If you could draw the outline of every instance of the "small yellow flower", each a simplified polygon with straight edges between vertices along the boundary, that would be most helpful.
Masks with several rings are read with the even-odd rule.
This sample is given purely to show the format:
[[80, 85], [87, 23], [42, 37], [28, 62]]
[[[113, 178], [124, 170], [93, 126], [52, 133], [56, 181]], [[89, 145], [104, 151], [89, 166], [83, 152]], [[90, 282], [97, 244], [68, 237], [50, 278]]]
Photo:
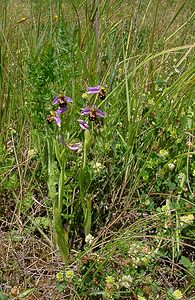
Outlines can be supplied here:
[[138, 300], [146, 300], [146, 298], [142, 296], [139, 296], [138, 294]]
[[110, 300], [114, 299], [112, 295], [112, 294], [107, 291], [105, 292], [104, 293], [104, 299], [109, 299]]
[[194, 219], [194, 215], [190, 214], [189, 215], [185, 215], [180, 217], [180, 225], [182, 226], [186, 226], [192, 224]]
[[74, 271], [72, 270], [68, 270], [68, 272], [67, 270], [65, 274], [67, 279], [72, 279], [74, 276]]
[[31, 157], [35, 156], [36, 154], [36, 150], [34, 149], [29, 149], [28, 152], [28, 156]]
[[161, 157], [165, 157], [169, 154], [167, 150], [163, 149], [162, 148], [159, 152], [159, 156]]
[[115, 280], [113, 276], [106, 276], [105, 280], [106, 284], [114, 284], [115, 282]]
[[58, 19], [58, 15], [55, 15], [54, 18], [55, 21], [59, 20]]
[[182, 299], [183, 296], [181, 291], [178, 289], [174, 291], [172, 295], [174, 298], [175, 299], [177, 300]]
[[85, 242], [88, 243], [89, 243], [90, 246], [93, 242], [94, 238], [91, 234], [88, 234], [85, 238]]
[[83, 99], [87, 99], [88, 98], [88, 94], [87, 93], [83, 93], [82, 96]]
[[155, 103], [153, 99], [149, 99], [148, 102], [149, 105], [154, 105]]
[[98, 162], [93, 162], [92, 166], [95, 173], [99, 173], [104, 167], [104, 165]]
[[62, 272], [61, 271], [56, 274], [56, 279], [60, 282], [62, 282], [64, 278], [64, 276]]

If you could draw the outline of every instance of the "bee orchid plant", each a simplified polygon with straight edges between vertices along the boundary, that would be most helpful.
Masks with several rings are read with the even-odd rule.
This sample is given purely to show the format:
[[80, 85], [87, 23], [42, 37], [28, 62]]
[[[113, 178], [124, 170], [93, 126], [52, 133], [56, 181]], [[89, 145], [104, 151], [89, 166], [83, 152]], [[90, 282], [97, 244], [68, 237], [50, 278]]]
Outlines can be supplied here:
[[[68, 151], [81, 152], [83, 153], [83, 162], [79, 174], [80, 200], [83, 212], [83, 224], [85, 237], [89, 235], [91, 231], [92, 215], [92, 201], [87, 192], [87, 183], [88, 179], [87, 168], [87, 158], [89, 150], [92, 144], [93, 132], [90, 127], [93, 129], [93, 125], [91, 126], [90, 122], [98, 122], [98, 118], [105, 118], [105, 113], [99, 109], [96, 105], [92, 104], [84, 108], [82, 108], [80, 113], [81, 117], [88, 117], [88, 120], [78, 119], [78, 123], [84, 134], [84, 139], [83, 146], [81, 142], [71, 143], [65, 141], [62, 136], [64, 132], [63, 125], [61, 128], [61, 119], [64, 113], [68, 111], [69, 106], [72, 101], [73, 100], [69, 97], [62, 94], [54, 98], [52, 102], [53, 105], [58, 106], [56, 110], [51, 112], [51, 114], [47, 119], [48, 124], [55, 122], [59, 129], [58, 136], [54, 139], [52, 141], [48, 139], [48, 166], [49, 176], [48, 185], [50, 196], [53, 201], [53, 218], [55, 237], [56, 242], [63, 259], [66, 263], [68, 261], [69, 251], [69, 245], [68, 241], [69, 237], [69, 218], [66, 213], [66, 226], [64, 226], [64, 220], [62, 219], [63, 211], [63, 204], [66, 175], [66, 166], [68, 154]], [[87, 96], [97, 94], [100, 99], [105, 99], [106, 95], [105, 89], [99, 85], [97, 86], [87, 88], [86, 93]], [[60, 172], [58, 183], [58, 189], [56, 192], [56, 182], [54, 172], [56, 160], [57, 160]], [[64, 147], [62, 148], [59, 146], [61, 143]]]

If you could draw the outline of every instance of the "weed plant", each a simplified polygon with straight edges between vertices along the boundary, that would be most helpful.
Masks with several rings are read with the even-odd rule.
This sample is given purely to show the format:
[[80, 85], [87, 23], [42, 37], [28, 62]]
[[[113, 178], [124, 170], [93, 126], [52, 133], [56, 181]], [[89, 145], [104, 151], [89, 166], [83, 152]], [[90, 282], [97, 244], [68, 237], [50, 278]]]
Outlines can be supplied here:
[[[61, 259], [54, 251], [58, 249], [66, 264], [60, 263], [60, 268], [53, 272], [56, 292], [52, 299], [127, 299], [195, 299], [194, 248], [194, 214], [195, 176], [194, 87], [195, 77], [193, 29], [194, 7], [192, 0], [146, 0], [140, 1], [112, 0], [72, 1], [59, 0], [23, 1], [1, 0], [0, 43], [0, 154], [1, 196], [0, 221], [1, 235], [9, 245], [15, 245], [13, 237], [25, 240], [28, 236], [45, 242], [54, 255]], [[51, 288], [48, 279], [47, 296], [40, 294], [39, 280], [22, 281], [14, 268], [8, 275], [9, 263], [9, 254], [2, 251], [2, 262], [0, 299], [8, 299], [18, 297], [28, 299], [44, 299], [49, 297]], [[84, 120], [90, 124], [90, 129], [82, 130], [79, 126], [80, 113], [87, 105], [95, 104], [106, 116], [91, 123], [85, 113]], [[52, 100], [59, 95], [68, 95], [72, 100], [66, 112], [60, 115], [61, 127], [57, 126], [55, 112], [57, 108]], [[106, 89], [106, 98], [101, 100], [98, 94], [85, 96], [88, 88], [101, 85]], [[69, 144], [82, 143], [81, 151], [73, 152]], [[28, 262], [21, 267], [16, 258], [15, 263], [23, 272], [29, 267]], [[48, 116], [54, 121], [48, 123]]]

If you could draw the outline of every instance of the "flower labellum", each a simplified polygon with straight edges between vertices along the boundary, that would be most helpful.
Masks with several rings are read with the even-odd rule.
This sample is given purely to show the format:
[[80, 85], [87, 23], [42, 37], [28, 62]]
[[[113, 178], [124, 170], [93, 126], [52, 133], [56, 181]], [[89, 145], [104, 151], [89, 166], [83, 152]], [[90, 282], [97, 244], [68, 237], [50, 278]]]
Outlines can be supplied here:
[[104, 100], [106, 97], [106, 92], [105, 88], [101, 87], [99, 91], [98, 95], [101, 100]]
[[55, 111], [51, 112], [51, 115], [47, 117], [47, 123], [50, 124], [54, 121], [55, 121], [58, 126], [61, 127], [61, 120], [57, 112], [58, 111], [53, 112]]
[[66, 107], [68, 102], [72, 102], [72, 99], [71, 98], [66, 96], [62, 94], [60, 94], [60, 95], [54, 98], [52, 102], [53, 105], [57, 104], [61, 107], [59, 108], [63, 107]]
[[80, 126], [82, 130], [85, 130], [89, 128], [89, 127], [88, 123], [83, 120], [79, 119], [78, 121]]
[[104, 118], [105, 117], [105, 113], [97, 108], [94, 104], [92, 107], [86, 107], [81, 110], [81, 115], [87, 115], [89, 116], [89, 120], [91, 121], [95, 121], [97, 116], [101, 118]]

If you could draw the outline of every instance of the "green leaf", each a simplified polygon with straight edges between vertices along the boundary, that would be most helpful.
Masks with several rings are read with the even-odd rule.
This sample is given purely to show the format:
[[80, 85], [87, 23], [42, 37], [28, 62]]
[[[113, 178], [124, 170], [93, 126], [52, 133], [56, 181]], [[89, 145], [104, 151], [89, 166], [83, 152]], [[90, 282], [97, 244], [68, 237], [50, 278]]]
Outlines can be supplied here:
[[91, 135], [89, 130], [85, 130], [84, 136], [85, 138], [85, 142], [84, 140], [86, 151], [90, 150], [89, 149], [91, 144]]
[[19, 299], [23, 298], [33, 293], [34, 289], [35, 288], [30, 288], [28, 289], [23, 292], [19, 294]]
[[191, 268], [192, 263], [189, 259], [184, 256], [181, 256], [180, 263], [181, 264], [187, 269]]

